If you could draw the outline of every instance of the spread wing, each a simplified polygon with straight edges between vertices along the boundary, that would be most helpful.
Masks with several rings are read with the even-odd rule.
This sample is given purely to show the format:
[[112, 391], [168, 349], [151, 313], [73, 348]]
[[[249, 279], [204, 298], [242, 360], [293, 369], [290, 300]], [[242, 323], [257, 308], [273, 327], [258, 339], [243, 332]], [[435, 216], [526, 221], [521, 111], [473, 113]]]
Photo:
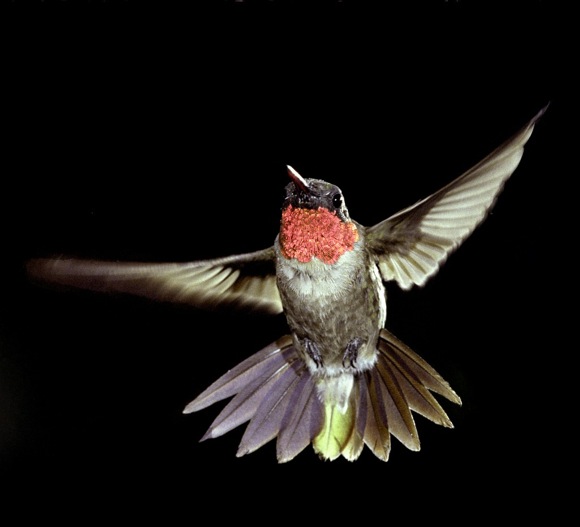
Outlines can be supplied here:
[[377, 260], [383, 280], [395, 280], [402, 289], [409, 289], [414, 285], [422, 286], [436, 272], [446, 259], [474, 230], [484, 219], [494, 204], [505, 183], [517, 167], [523, 154], [524, 146], [530, 137], [537, 121], [545, 113], [546, 106], [517, 133], [477, 164], [452, 182], [426, 198], [367, 229], [367, 245]]
[[274, 314], [283, 312], [275, 278], [274, 249], [270, 248], [256, 252], [209, 260], [184, 263], [146, 263], [101, 261], [70, 258], [48, 258], [34, 259], [28, 262], [27, 271], [32, 279], [41, 283], [104, 292], [126, 293], [163, 301], [185, 303], [200, 307], [216, 307], [229, 304]]

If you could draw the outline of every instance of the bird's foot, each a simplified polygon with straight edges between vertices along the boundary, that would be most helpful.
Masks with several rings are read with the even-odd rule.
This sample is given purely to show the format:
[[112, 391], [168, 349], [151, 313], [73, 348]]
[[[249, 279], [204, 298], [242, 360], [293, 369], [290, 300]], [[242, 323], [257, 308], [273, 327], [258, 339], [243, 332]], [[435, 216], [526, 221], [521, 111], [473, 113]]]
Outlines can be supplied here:
[[343, 367], [347, 367], [349, 365], [354, 368], [358, 357], [358, 352], [360, 348], [363, 343], [363, 339], [359, 337], [356, 337], [350, 341], [347, 346], [344, 353], [342, 363]]
[[305, 338], [303, 341], [303, 345], [306, 352], [310, 358], [314, 361], [315, 365], [319, 368], [323, 366], [323, 361], [322, 356], [318, 347], [311, 339]]

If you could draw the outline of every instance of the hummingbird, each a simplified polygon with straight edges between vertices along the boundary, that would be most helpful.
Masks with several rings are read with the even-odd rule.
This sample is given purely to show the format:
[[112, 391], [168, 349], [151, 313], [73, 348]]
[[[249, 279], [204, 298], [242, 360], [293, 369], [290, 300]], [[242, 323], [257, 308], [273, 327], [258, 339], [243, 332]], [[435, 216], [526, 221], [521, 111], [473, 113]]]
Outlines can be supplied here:
[[421, 449], [414, 413], [448, 429], [454, 426], [435, 395], [461, 405], [460, 397], [435, 369], [386, 328], [386, 283], [395, 282], [402, 290], [423, 286], [489, 213], [504, 185], [520, 163], [525, 146], [546, 106], [515, 134], [478, 163], [434, 193], [368, 228], [352, 219], [340, 187], [320, 179], [305, 178], [290, 166], [286, 166], [290, 181], [285, 188], [279, 231], [271, 247], [252, 252], [200, 261], [167, 263], [117, 262], [63, 257], [31, 259], [26, 266], [31, 279], [37, 282], [103, 292], [129, 293], [168, 302], [183, 302], [199, 307], [235, 306], [285, 316], [289, 332], [228, 371], [185, 407], [185, 414], [199, 411], [222, 400], [230, 399], [200, 440], [218, 437], [248, 422], [236, 455], [249, 454], [276, 438], [277, 461], [288, 462], [310, 445], [322, 460], [334, 460], [341, 456], [352, 462], [361, 456], [365, 445], [381, 460], [388, 461], [393, 436], [412, 452]]

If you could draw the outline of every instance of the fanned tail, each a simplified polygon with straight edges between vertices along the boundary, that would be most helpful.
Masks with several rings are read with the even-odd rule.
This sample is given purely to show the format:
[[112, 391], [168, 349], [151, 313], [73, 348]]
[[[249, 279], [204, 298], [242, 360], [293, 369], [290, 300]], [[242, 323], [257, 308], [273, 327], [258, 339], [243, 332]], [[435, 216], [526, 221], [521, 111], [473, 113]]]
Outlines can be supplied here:
[[217, 437], [249, 421], [237, 453], [238, 457], [253, 452], [276, 437], [278, 462], [286, 462], [292, 459], [311, 443], [321, 458], [329, 460], [342, 456], [351, 461], [358, 458], [366, 444], [377, 457], [384, 461], [388, 460], [391, 447], [391, 434], [408, 448], [415, 451], [421, 448], [412, 412], [416, 412], [430, 420], [445, 427], [454, 426], [431, 392], [438, 394], [455, 403], [461, 404], [461, 400], [442, 377], [420, 357], [384, 328], [380, 333], [377, 349], [377, 361], [371, 369], [356, 373], [346, 405], [342, 408], [325, 402], [325, 384], [331, 380], [312, 374], [294, 347], [290, 336], [285, 336], [248, 358], [216, 381], [185, 408], [184, 413], [195, 412], [224, 399], [234, 396], [212, 423], [202, 440]]
[[306, 447], [320, 430], [322, 425], [322, 405], [317, 395], [314, 379], [294, 347], [290, 336], [285, 336], [244, 361], [217, 380], [185, 408], [184, 413], [195, 412], [219, 401], [235, 395], [213, 422], [202, 439], [215, 438], [250, 420], [238, 449], [237, 457], [253, 452], [277, 436], [277, 458], [280, 463], [291, 460]]
[[[450, 428], [454, 425], [431, 392], [434, 392], [457, 404], [461, 404], [461, 399], [448, 384], [430, 365], [387, 330], [382, 329], [379, 336], [377, 361], [375, 367], [359, 376], [359, 390], [367, 392], [367, 415], [359, 414], [358, 420], [366, 419], [365, 425], [358, 424], [357, 429], [364, 429], [363, 442], [381, 459], [387, 462], [390, 451], [390, 434], [411, 450], [416, 451], [420, 450], [420, 443], [412, 412], [416, 412], [437, 424]], [[343, 454], [348, 453], [348, 448]]]
[[359, 457], [365, 443], [383, 462], [388, 460], [391, 447], [391, 436], [395, 437], [409, 449], [415, 451], [420, 449], [419, 438], [412, 411], [416, 412], [434, 422], [449, 428], [453, 426], [448, 416], [432, 394], [434, 392], [457, 404], [461, 404], [460, 398], [434, 369], [408, 347], [384, 328], [380, 333], [377, 348], [377, 361], [373, 367], [355, 375], [353, 388], [350, 394], [347, 408], [342, 413], [336, 405], [325, 404], [323, 428], [313, 441], [314, 450], [324, 459], [333, 460], [341, 455], [352, 462]]

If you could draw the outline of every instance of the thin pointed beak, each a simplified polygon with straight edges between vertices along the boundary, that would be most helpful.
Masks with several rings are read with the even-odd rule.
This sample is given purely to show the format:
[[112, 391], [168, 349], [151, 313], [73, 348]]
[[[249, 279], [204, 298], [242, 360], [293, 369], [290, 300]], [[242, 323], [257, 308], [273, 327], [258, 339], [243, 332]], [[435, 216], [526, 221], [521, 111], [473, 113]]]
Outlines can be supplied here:
[[295, 170], [289, 165], [287, 165], [287, 170], [289, 176], [292, 180], [303, 192], [307, 192], [310, 190], [307, 181]]

